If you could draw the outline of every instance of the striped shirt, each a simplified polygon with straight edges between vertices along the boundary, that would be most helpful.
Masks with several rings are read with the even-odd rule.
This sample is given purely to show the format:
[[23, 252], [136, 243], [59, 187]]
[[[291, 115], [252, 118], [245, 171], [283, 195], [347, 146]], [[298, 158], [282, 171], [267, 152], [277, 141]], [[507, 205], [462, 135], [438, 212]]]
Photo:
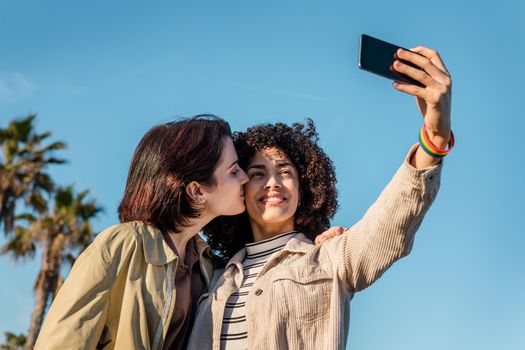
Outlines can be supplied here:
[[252, 243], [246, 244], [246, 256], [242, 263], [243, 269], [243, 281], [239, 290], [231, 295], [226, 304], [222, 325], [221, 338], [221, 350], [240, 349], [247, 349], [247, 339], [246, 316], [245, 307], [248, 296], [258, 275], [266, 263], [274, 254], [278, 253], [297, 232], [291, 231], [268, 239]]

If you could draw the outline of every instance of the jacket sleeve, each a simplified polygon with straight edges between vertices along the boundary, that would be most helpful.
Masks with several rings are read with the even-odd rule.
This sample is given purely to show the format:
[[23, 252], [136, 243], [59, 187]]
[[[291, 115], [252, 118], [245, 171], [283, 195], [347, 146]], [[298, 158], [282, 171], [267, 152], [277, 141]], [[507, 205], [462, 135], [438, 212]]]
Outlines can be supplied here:
[[112, 277], [108, 269], [110, 259], [108, 251], [104, 243], [105, 233], [101, 233], [95, 240], [78, 258], [63, 285], [60, 289], [49, 310], [38, 337], [35, 349], [39, 350], [50, 349], [95, 349], [103, 331], [108, 310], [109, 298]]
[[366, 212], [362, 219], [340, 236], [326, 243], [328, 252], [334, 257], [332, 262], [335, 266], [337, 276], [347, 288], [348, 291], [359, 291], [369, 286], [376, 280], [397, 260], [409, 254], [411, 250], [415, 234], [421, 223], [425, 214], [436, 197], [440, 184], [441, 164], [425, 169], [416, 169], [407, 162], [418, 147], [414, 146], [409, 153], [404, 163], [400, 168], [372, 206]]

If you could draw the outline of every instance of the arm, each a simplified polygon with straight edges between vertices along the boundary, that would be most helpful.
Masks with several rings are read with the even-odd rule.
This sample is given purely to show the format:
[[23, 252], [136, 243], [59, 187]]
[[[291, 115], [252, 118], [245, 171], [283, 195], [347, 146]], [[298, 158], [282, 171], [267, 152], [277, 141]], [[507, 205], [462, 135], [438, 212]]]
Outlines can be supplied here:
[[362, 219], [340, 236], [325, 243], [327, 251], [333, 258], [338, 277], [349, 290], [358, 291], [367, 287], [377, 279], [397, 260], [407, 255], [412, 247], [414, 236], [422, 221], [424, 216], [437, 195], [440, 183], [441, 165], [434, 166], [426, 169], [417, 169], [410, 165], [409, 161], [417, 149], [415, 145], [409, 153], [405, 162], [397, 172], [373, 205], [368, 209]]
[[[431, 157], [420, 147], [414, 147], [403, 165], [377, 200], [367, 212], [364, 217], [341, 238], [336, 250], [338, 276], [346, 282], [347, 287], [352, 290], [360, 290], [368, 286], [379, 277], [393, 262], [409, 253], [411, 249], [415, 233], [438, 191], [441, 166], [440, 158]], [[401, 59], [409, 61], [423, 69], [419, 70], [396, 60], [392, 68], [421, 82], [424, 87], [398, 82], [394, 82], [394, 88], [400, 91], [416, 97], [417, 106], [422, 116], [431, 142], [440, 149], [444, 149], [449, 141], [451, 130], [451, 78], [438, 52], [422, 46], [418, 46], [410, 51], [399, 49], [396, 55]]]
[[51, 306], [39, 334], [35, 348], [39, 350], [64, 348], [71, 349], [95, 349], [103, 331], [107, 315], [109, 300], [109, 291], [112, 279], [108, 273], [108, 265], [109, 255], [103, 244], [101, 234], [78, 258]]

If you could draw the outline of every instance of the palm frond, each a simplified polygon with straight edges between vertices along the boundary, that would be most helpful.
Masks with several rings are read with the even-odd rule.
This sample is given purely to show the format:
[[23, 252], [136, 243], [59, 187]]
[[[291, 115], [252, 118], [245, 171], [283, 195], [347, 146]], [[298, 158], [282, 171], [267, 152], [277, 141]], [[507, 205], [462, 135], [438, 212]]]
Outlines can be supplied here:
[[73, 188], [71, 185], [66, 187], [61, 186], [57, 187], [55, 193], [55, 209], [59, 209], [70, 206], [73, 202]]
[[36, 144], [38, 144], [45, 139], [51, 136], [53, 134], [49, 131], [47, 131], [40, 134], [34, 134], [29, 141], [29, 143]]
[[18, 335], [15, 334], [10, 332], [6, 332], [4, 333], [5, 341], [0, 346], [0, 350], [22, 350], [27, 340], [26, 335], [22, 333]]
[[65, 164], [69, 162], [67, 160], [53, 157], [51, 157], [47, 159], [47, 164]]
[[40, 213], [46, 212], [47, 208], [47, 202], [39, 192], [33, 190], [29, 196], [26, 201], [26, 203], [36, 211]]
[[36, 217], [30, 213], [22, 213], [24, 214], [19, 214], [15, 216], [15, 220], [18, 221], [27, 221], [29, 224], [35, 221], [36, 219]]
[[12, 132], [15, 136], [18, 141], [22, 142], [28, 142], [30, 136], [33, 131], [33, 123], [36, 117], [37, 116], [33, 114], [31, 114], [24, 118], [14, 120], [9, 123], [8, 130]]
[[33, 258], [35, 253], [36, 247], [29, 231], [21, 226], [17, 226], [15, 230], [15, 236], [7, 241], [4, 245], [0, 250], [0, 255], [10, 254], [14, 261], [17, 261], [21, 258], [26, 259]]
[[42, 147], [42, 152], [45, 153], [56, 150], [66, 149], [68, 145], [62, 142], [55, 142], [51, 144], [43, 148]]
[[39, 172], [34, 176], [34, 180], [33, 189], [36, 190], [43, 190], [46, 192], [50, 193], [54, 188], [54, 183], [49, 174], [43, 172]]

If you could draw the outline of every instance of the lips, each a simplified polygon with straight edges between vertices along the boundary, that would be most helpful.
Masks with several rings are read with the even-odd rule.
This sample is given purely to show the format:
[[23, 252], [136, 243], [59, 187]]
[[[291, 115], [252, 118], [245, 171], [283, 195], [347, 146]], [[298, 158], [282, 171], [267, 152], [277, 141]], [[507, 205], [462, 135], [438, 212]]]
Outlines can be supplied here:
[[281, 194], [272, 194], [268, 195], [265, 195], [261, 197], [260, 201], [264, 204], [275, 205], [283, 203], [283, 202], [288, 199], [286, 198]]

